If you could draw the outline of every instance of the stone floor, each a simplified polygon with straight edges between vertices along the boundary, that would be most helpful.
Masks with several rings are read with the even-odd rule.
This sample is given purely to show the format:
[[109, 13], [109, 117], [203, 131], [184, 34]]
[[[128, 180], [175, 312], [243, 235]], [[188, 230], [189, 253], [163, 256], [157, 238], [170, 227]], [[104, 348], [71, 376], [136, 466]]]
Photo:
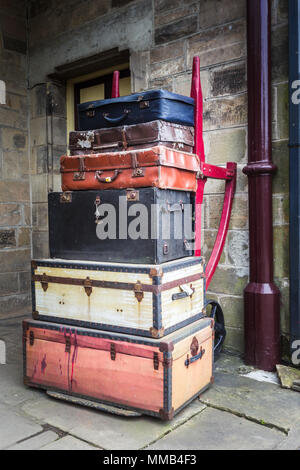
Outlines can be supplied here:
[[258, 381], [244, 376], [249, 370], [238, 357], [224, 353], [215, 364], [215, 384], [199, 398], [181, 412], [173, 421], [166, 423], [147, 417], [121, 417], [90, 409], [61, 402], [49, 397], [42, 391], [26, 388], [22, 382], [22, 338], [21, 325], [22, 317], [0, 320], [0, 339], [5, 342], [7, 355], [6, 364], [0, 366], [0, 449], [82, 450], [147, 449], [163, 450], [244, 449], [300, 449], [300, 393], [280, 388], [278, 384]]

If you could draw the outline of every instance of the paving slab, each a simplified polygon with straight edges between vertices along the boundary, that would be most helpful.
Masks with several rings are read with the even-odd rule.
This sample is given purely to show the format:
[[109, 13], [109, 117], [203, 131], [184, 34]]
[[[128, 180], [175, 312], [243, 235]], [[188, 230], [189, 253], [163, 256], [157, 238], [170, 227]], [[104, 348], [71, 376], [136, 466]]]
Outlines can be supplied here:
[[288, 435], [276, 448], [276, 449], [281, 450], [300, 450], [300, 425], [297, 425], [296, 427], [292, 429]]
[[269, 383], [261, 382], [236, 375], [221, 373], [215, 375], [215, 384], [208, 391], [202, 394], [201, 398], [201, 402], [218, 409], [231, 412], [248, 418], [263, 424], [276, 427], [287, 432], [297, 424], [300, 420], [300, 394], [289, 390], [283, 389], [280, 386]]
[[0, 427], [0, 449], [3, 449], [21, 440], [31, 436], [38, 433], [42, 431], [42, 427], [31, 420], [23, 416], [21, 416], [14, 411], [9, 409], [4, 405], [0, 404], [0, 423], [3, 423]]
[[102, 412], [89, 409], [55, 400], [46, 396], [38, 400], [25, 403], [22, 409], [25, 413], [42, 422], [45, 422], [72, 435], [94, 444], [102, 448], [110, 450], [116, 449], [125, 450], [139, 449], [155, 441], [162, 436], [198, 413], [207, 407], [197, 399], [193, 401], [190, 405], [183, 410], [170, 422], [163, 422], [158, 419], [143, 416], [134, 418], [121, 417]]
[[42, 447], [40, 450], [101, 450], [89, 444], [71, 436], [66, 436]]
[[272, 449], [284, 439], [284, 434], [280, 432], [252, 422], [229, 413], [210, 408], [206, 408], [205, 410], [152, 445], [146, 448], [146, 450], [246, 450], [259, 450]]
[[10, 446], [7, 450], [38, 450], [42, 447], [58, 439], [59, 436], [54, 432], [52, 431], [46, 431], [37, 435], [14, 445]]
[[12, 406], [16, 406], [25, 402], [32, 399], [37, 398], [41, 395], [40, 391], [30, 388], [24, 386], [23, 381], [23, 374], [22, 363], [21, 360], [19, 364], [12, 364], [0, 365], [0, 402]]
[[221, 372], [235, 374], [244, 374], [254, 370], [253, 366], [246, 366], [240, 356], [222, 352], [215, 362], [215, 373]]

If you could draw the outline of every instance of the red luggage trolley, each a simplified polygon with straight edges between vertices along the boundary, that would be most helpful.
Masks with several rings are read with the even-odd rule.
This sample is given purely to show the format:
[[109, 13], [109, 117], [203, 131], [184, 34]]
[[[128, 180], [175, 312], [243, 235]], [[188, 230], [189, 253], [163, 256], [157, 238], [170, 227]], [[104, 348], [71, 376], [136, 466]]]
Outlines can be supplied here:
[[[225, 168], [206, 163], [203, 138], [203, 97], [200, 76], [200, 58], [197, 56], [193, 58], [193, 64], [191, 90], [191, 97], [195, 100], [194, 115], [194, 125], [195, 129], [194, 140], [194, 152], [199, 157], [200, 163], [200, 167], [198, 183], [195, 199], [195, 256], [201, 256], [202, 207], [205, 184], [208, 178], [215, 179], [225, 180], [225, 190], [224, 199], [219, 228], [211, 255], [206, 266], [206, 289], [208, 288], [219, 262], [225, 243], [228, 230], [236, 184], [237, 165], [233, 162], [228, 162]], [[220, 305], [215, 300], [208, 300], [206, 304], [207, 310], [211, 310], [207, 314], [215, 319], [215, 342], [214, 346], [215, 356], [220, 352], [226, 335], [224, 316]], [[112, 94], [112, 98], [119, 98], [119, 72], [115, 71], [113, 75]]]

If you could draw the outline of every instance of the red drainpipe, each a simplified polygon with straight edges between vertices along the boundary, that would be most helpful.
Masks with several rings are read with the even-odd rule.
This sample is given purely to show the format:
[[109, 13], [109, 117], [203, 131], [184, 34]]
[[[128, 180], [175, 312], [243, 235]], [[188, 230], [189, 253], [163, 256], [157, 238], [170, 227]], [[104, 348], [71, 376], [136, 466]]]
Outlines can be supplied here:
[[250, 282], [244, 290], [245, 330], [245, 362], [267, 371], [272, 371], [280, 360], [280, 293], [273, 281], [273, 241], [272, 218], [272, 177], [277, 168], [272, 162], [271, 67], [270, 57], [271, 37], [271, 0], [247, 0], [247, 7], [248, 89], [248, 164], [242, 171], [248, 176], [249, 192], [249, 226], [250, 248]]

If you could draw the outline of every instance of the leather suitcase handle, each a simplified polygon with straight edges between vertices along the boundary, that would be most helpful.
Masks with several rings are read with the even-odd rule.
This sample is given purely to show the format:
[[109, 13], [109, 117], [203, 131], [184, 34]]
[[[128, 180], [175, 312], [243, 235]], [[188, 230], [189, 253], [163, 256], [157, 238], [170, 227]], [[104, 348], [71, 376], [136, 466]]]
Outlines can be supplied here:
[[181, 288], [181, 292], [173, 294], [172, 297], [172, 301], [179, 300], [177, 299], [182, 299], [188, 297], [192, 297], [195, 292], [195, 287], [194, 289], [191, 285], [190, 287], [190, 290], [185, 289], [181, 286], [178, 286]]
[[202, 349], [201, 347], [199, 354], [193, 357], [190, 357], [188, 356], [184, 363], [186, 367], [189, 367], [190, 364], [197, 361], [198, 360], [202, 358], [205, 353], [205, 349]]
[[124, 120], [127, 116], [129, 112], [129, 110], [124, 110], [124, 112], [121, 116], [114, 118], [110, 118], [108, 113], [103, 113], [103, 116], [106, 121], [112, 124], [117, 124]]
[[172, 301], [176, 301], [174, 300], [185, 298], [189, 296], [188, 293], [184, 292], [180, 292], [180, 293], [173, 294], [172, 297]]
[[103, 177], [99, 176], [104, 172], [102, 171], [96, 171], [95, 176], [98, 181], [102, 183], [109, 183], [113, 182], [122, 171], [123, 170], [117, 169], [114, 170], [114, 175], [111, 177]]

